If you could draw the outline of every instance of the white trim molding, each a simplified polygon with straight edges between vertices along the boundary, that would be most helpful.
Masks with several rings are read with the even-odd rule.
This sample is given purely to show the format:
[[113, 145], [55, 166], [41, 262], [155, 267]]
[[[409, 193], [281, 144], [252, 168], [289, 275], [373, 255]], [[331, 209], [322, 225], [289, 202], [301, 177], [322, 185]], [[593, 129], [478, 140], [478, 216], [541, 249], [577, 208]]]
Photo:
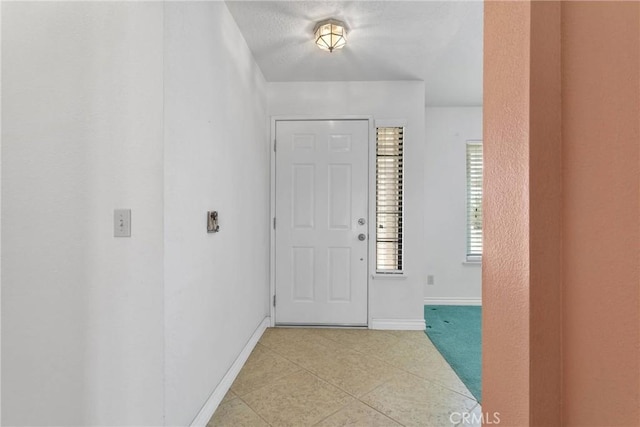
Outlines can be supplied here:
[[480, 297], [424, 297], [424, 305], [448, 305], [471, 306], [482, 306], [482, 301]]
[[194, 419], [191, 424], [192, 427], [205, 427], [213, 415], [226, 394], [264, 332], [271, 323], [270, 317], [265, 317], [253, 334], [228, 371], [205, 403], [202, 408]]
[[424, 319], [372, 319], [370, 329], [387, 330], [426, 330], [426, 324]]

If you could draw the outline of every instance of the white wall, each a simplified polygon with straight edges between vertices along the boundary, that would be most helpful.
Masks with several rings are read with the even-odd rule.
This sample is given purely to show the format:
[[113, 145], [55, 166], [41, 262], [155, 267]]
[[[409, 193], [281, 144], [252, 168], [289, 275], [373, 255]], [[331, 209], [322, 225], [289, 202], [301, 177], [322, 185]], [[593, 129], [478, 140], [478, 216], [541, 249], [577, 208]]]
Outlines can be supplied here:
[[[163, 235], [162, 60], [163, 5], [159, 3], [2, 2], [2, 227], [2, 392], [2, 424], [7, 425], [55, 425], [118, 424], [157, 425], [162, 423], [163, 322]], [[113, 208], [132, 208], [132, 238], [113, 238]]]
[[466, 251], [466, 140], [482, 140], [482, 107], [451, 107], [447, 108], [425, 108], [425, 129], [424, 177], [425, 187], [424, 191], [425, 249], [423, 258], [426, 268], [426, 274], [434, 276], [434, 285], [424, 285], [424, 298], [433, 303], [439, 300], [457, 300], [462, 301], [468, 299], [479, 301], [481, 297], [481, 264], [464, 264]]
[[397, 319], [419, 321], [423, 320], [423, 290], [422, 285], [424, 281], [422, 198], [424, 193], [423, 187], [424, 129], [424, 86], [423, 82], [317, 82], [271, 83], [267, 85], [268, 112], [269, 116], [288, 115], [311, 115], [316, 116], [343, 115], [371, 115], [377, 120], [399, 119], [405, 121], [405, 265], [406, 280], [394, 280], [379, 278], [372, 281], [370, 289], [370, 316], [374, 321], [379, 320]]
[[[236, 358], [256, 328], [268, 313], [269, 241], [269, 153], [265, 82], [225, 4], [221, 2], [175, 3], [165, 5], [165, 288], [166, 366], [166, 425], [184, 425], [190, 423]], [[220, 233], [206, 234], [206, 210], [218, 210], [220, 220]]]
[[[268, 312], [269, 149], [264, 81], [224, 3], [50, 2], [2, 2], [2, 185], [2, 340], [2, 422], [6, 425], [189, 425]], [[132, 238], [113, 238], [113, 208], [132, 208]], [[221, 233], [206, 234], [205, 211], [212, 209], [220, 211]]]

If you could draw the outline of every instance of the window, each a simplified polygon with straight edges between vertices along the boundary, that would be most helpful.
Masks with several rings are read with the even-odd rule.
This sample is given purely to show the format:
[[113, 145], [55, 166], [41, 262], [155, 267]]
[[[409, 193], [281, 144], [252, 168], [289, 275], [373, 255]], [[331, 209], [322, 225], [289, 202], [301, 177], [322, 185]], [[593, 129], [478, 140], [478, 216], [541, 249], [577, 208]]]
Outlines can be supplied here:
[[467, 251], [466, 258], [468, 262], [479, 262], [482, 258], [483, 232], [482, 227], [483, 223], [482, 204], [483, 161], [482, 141], [468, 141], [466, 147], [467, 204]]
[[376, 137], [376, 273], [402, 273], [403, 265], [403, 139], [404, 127], [378, 127]]

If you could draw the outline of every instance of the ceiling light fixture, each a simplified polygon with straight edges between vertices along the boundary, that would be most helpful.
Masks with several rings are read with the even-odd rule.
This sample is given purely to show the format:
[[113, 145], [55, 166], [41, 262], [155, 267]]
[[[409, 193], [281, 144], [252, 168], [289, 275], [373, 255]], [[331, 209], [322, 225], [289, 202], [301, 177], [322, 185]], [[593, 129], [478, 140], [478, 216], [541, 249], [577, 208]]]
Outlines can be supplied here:
[[319, 48], [332, 52], [336, 49], [340, 49], [344, 47], [346, 43], [346, 27], [343, 22], [333, 19], [328, 19], [317, 23], [317, 24], [314, 30], [315, 42]]

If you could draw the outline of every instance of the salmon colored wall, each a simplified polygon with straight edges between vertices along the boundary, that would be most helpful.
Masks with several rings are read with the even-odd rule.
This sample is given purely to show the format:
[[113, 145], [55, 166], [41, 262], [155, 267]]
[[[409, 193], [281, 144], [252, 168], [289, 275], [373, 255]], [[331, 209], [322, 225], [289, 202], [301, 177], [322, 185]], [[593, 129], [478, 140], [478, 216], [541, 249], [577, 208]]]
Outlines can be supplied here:
[[529, 81], [530, 6], [527, 2], [485, 2], [484, 19], [484, 101], [483, 105], [484, 159], [484, 203], [483, 292], [483, 413], [500, 412], [501, 425], [525, 425], [529, 417], [529, 202], [528, 194], [529, 180]]
[[483, 265], [483, 412], [501, 412], [501, 425], [615, 425], [640, 426], [640, 2], [490, 2], [485, 2], [484, 135], [485, 165], [485, 251]]
[[530, 81], [529, 178], [530, 219], [529, 223], [530, 261], [530, 337], [530, 424], [538, 426], [555, 426], [561, 424], [561, 412], [562, 278], [562, 116], [561, 79], [561, 3], [553, 1], [538, 1], [531, 3]]
[[563, 146], [564, 204], [564, 245], [563, 364], [564, 424], [569, 425], [640, 425], [639, 400], [639, 341], [640, 327], [639, 307], [640, 259], [639, 255], [640, 227], [639, 181], [640, 173], [640, 68], [640, 2], [562, 2]]

